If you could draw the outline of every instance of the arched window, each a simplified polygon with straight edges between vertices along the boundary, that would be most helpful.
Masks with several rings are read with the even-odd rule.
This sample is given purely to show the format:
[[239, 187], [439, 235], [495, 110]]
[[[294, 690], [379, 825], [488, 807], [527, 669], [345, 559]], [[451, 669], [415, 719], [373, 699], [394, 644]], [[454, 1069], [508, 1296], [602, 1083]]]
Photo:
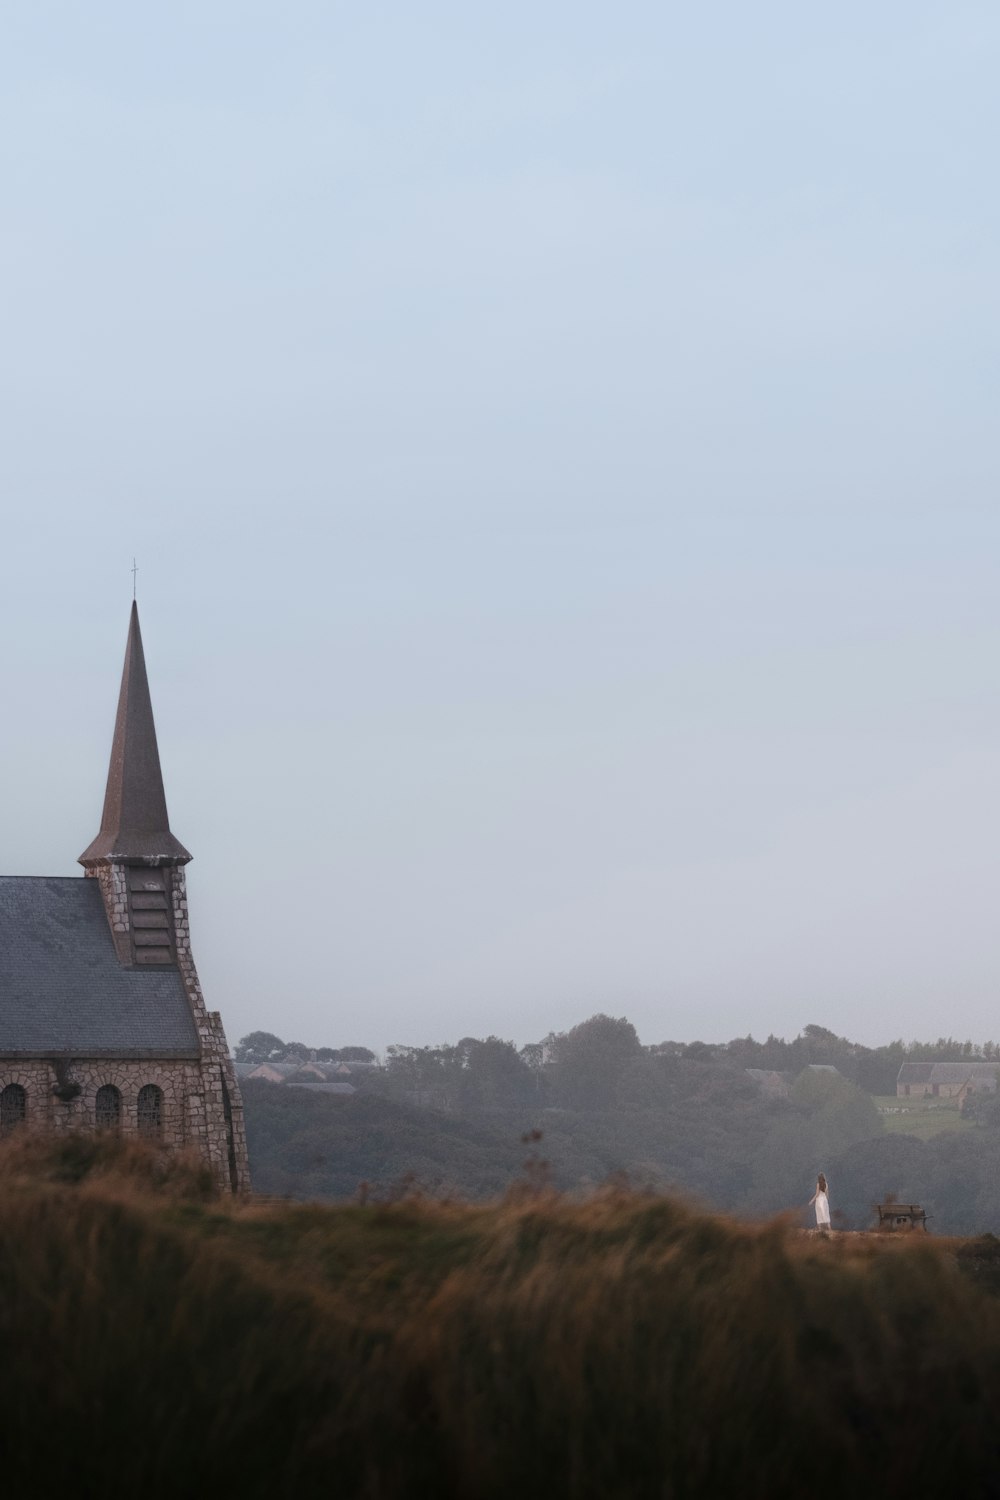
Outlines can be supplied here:
[[149, 1084], [140, 1089], [137, 1102], [137, 1115], [139, 1134], [158, 1139], [162, 1134], [163, 1112], [163, 1097], [161, 1089], [157, 1085]]
[[121, 1094], [117, 1087], [105, 1084], [98, 1089], [95, 1102], [95, 1122], [97, 1130], [118, 1130], [121, 1119]]
[[21, 1085], [11, 1083], [0, 1092], [0, 1133], [6, 1134], [25, 1121], [27, 1110], [27, 1099], [25, 1090]]

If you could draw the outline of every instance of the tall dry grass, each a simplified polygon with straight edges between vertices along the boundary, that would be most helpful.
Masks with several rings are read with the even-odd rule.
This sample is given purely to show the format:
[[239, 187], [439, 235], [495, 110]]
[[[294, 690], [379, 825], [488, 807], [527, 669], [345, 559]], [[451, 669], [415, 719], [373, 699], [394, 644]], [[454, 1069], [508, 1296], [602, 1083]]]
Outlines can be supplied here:
[[241, 1207], [207, 1199], [201, 1174], [131, 1147], [27, 1144], [0, 1153], [0, 1470], [7, 1487], [113, 1494], [368, 1497], [662, 1497], [968, 1493], [990, 1496], [1000, 1488], [1000, 1303], [965, 1275], [955, 1248], [925, 1241], [887, 1247], [849, 1238], [816, 1244], [780, 1223], [747, 1228], [667, 1200], [612, 1191], [580, 1203], [532, 1192], [486, 1208], [413, 1201], [370, 1207]]

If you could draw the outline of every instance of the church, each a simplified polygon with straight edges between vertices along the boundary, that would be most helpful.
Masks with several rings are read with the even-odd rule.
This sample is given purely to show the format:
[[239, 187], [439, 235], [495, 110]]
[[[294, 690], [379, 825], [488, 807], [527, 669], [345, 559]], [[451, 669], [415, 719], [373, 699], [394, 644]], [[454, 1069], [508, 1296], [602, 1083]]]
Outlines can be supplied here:
[[0, 1135], [22, 1127], [50, 1132], [112, 1130], [195, 1152], [209, 1165], [221, 1190], [239, 1192], [250, 1188], [241, 1096], [219, 1013], [207, 1010], [192, 955], [184, 867], [192, 857], [170, 830], [137, 609], [133, 602], [100, 832], [78, 859], [85, 873], [76, 877], [0, 877]]

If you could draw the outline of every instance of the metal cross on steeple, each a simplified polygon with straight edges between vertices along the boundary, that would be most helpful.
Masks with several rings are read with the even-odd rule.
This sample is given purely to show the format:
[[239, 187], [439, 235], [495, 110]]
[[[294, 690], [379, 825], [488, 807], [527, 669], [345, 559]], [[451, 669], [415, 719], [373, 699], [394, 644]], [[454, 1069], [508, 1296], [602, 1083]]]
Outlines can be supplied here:
[[133, 577], [133, 600], [136, 600], [136, 579], [137, 569], [135, 556], [133, 559], [133, 564], [131, 570]]

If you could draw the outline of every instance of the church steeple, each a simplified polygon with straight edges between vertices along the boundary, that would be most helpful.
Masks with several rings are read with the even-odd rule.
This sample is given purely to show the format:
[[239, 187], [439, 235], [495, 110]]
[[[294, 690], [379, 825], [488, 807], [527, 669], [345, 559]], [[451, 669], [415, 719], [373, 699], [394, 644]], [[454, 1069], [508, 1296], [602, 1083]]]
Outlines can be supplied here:
[[170, 832], [136, 603], [133, 601], [101, 826], [97, 836], [78, 860], [87, 868], [113, 861], [149, 864], [186, 864], [192, 856]]

